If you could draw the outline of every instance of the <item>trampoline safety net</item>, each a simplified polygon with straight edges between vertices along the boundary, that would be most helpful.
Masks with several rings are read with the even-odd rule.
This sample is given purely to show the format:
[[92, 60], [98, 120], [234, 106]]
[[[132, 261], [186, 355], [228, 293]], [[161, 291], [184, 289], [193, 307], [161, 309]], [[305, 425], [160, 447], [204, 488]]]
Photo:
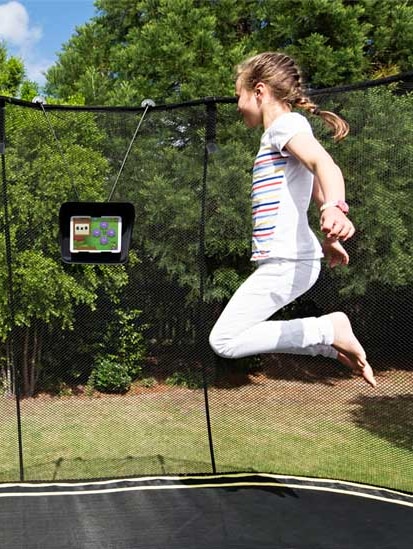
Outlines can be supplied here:
[[[356, 235], [345, 245], [350, 255], [349, 267], [331, 270], [324, 263], [320, 279], [308, 293], [276, 315], [281, 319], [319, 315], [341, 309], [347, 313], [377, 375], [376, 391], [335, 361], [316, 356], [266, 355], [230, 361], [216, 357], [209, 348], [208, 333], [231, 295], [250, 272], [250, 198], [251, 170], [260, 134], [244, 127], [231, 98], [210, 98], [183, 104], [142, 108], [76, 107], [34, 104], [3, 97], [1, 102], [0, 312], [0, 483], [126, 478], [147, 475], [189, 475], [232, 472], [273, 473], [345, 480], [413, 492], [412, 442], [413, 438], [412, 352], [413, 198], [413, 97], [396, 81], [386, 84], [316, 92], [320, 107], [338, 112], [350, 123], [351, 133], [341, 144], [334, 144], [319, 119], [311, 120], [315, 132], [343, 170]], [[135, 217], [127, 264], [69, 264], [62, 262], [59, 238], [59, 209], [64, 202], [132, 202]], [[317, 212], [311, 208], [312, 225], [317, 228]]]

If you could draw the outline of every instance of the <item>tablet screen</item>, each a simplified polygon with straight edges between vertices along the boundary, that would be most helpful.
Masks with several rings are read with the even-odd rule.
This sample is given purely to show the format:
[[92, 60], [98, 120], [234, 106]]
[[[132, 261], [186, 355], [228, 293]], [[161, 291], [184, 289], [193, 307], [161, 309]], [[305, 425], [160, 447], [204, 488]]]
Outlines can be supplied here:
[[104, 252], [119, 253], [121, 250], [122, 224], [122, 218], [119, 216], [103, 216], [99, 217], [83, 216], [78, 215], [70, 217], [70, 253], [82, 252], [99, 253]]

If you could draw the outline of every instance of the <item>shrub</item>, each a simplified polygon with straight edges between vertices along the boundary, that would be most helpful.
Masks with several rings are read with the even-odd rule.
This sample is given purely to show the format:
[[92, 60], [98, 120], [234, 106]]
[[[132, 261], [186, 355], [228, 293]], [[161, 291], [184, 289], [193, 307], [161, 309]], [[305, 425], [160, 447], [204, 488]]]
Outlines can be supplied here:
[[140, 379], [137, 384], [142, 387], [149, 388], [150, 388], [154, 387], [157, 383], [156, 379], [153, 377], [147, 377]]
[[168, 386], [183, 387], [190, 389], [198, 389], [203, 387], [204, 383], [202, 373], [202, 371], [198, 370], [191, 370], [190, 368], [186, 368], [185, 371], [176, 371], [164, 381]]
[[125, 310], [119, 309], [115, 311], [115, 319], [110, 322], [101, 345], [102, 353], [106, 357], [110, 357], [111, 360], [124, 365], [129, 376], [134, 380], [141, 376], [142, 370], [142, 364], [146, 353], [144, 337], [143, 333], [147, 326], [140, 323], [139, 319], [141, 311], [136, 309], [130, 310]]
[[109, 357], [98, 359], [92, 372], [88, 382], [88, 386], [105, 393], [117, 393], [121, 394], [127, 392], [131, 385], [132, 379], [128, 371], [128, 366], [119, 362], [113, 357], [109, 356]]

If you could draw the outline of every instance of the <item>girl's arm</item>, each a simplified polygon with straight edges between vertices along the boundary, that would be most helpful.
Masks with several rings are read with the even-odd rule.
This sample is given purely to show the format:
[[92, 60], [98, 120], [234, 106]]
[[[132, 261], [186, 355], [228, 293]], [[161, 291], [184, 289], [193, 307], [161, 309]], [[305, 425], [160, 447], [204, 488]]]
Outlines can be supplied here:
[[[308, 134], [297, 134], [286, 144], [286, 149], [309, 169], [315, 176], [313, 192], [313, 197], [319, 207], [323, 204], [331, 202], [341, 201], [345, 201], [345, 186], [343, 177], [340, 169], [329, 154], [313, 136]], [[326, 234], [328, 238], [338, 238], [345, 240], [351, 237], [355, 231], [353, 224], [339, 208], [333, 206], [325, 209], [321, 214], [320, 219], [320, 226], [322, 231]]]
[[323, 193], [319, 182], [317, 176], [314, 176], [313, 189], [312, 193], [312, 197], [318, 209], [320, 209], [320, 208], [324, 202], [325, 202]]

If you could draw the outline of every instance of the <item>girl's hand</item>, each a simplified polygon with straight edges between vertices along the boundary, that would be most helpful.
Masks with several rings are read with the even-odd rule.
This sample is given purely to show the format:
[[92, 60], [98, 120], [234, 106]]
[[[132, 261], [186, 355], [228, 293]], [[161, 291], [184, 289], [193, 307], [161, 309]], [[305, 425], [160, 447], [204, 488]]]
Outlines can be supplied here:
[[323, 211], [320, 218], [320, 227], [322, 232], [325, 233], [328, 239], [337, 239], [346, 240], [353, 236], [355, 229], [353, 224], [343, 212], [338, 207], [330, 207]]
[[333, 238], [326, 238], [322, 243], [322, 249], [330, 267], [333, 268], [339, 265], [347, 265], [349, 262], [349, 255], [341, 244], [337, 239]]

